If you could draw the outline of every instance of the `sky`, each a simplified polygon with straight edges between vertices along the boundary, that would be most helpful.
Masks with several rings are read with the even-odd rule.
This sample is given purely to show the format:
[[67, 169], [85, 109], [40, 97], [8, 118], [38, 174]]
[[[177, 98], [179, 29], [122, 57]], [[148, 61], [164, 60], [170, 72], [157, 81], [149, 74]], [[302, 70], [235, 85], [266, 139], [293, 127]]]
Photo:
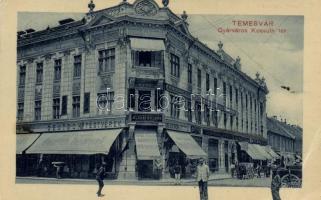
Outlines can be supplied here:
[[[268, 116], [278, 116], [278, 118], [286, 119], [288, 123], [302, 126], [303, 122], [303, 74], [304, 70], [303, 66], [304, 20], [303, 16], [251, 16], [229, 15], [189, 15], [187, 21], [189, 24], [189, 30], [194, 36], [214, 50], [218, 49], [217, 42], [222, 41], [224, 50], [235, 59], [238, 55], [241, 59], [242, 71], [254, 78], [257, 71], [265, 77], [269, 92], [267, 96], [267, 112]], [[47, 26], [53, 27], [58, 25], [59, 20], [71, 17], [76, 20], [82, 18], [85, 14], [77, 13], [42, 13], [20, 12], [18, 15], [18, 31], [30, 28], [37, 30], [41, 30], [47, 28]], [[232, 21], [273, 21], [273, 26], [262, 27], [237, 26]], [[247, 29], [248, 33], [223, 33], [218, 30], [227, 29], [236, 29], [234, 28]], [[266, 29], [272, 29], [277, 30], [273, 33], [250, 33], [251, 28]], [[285, 86], [290, 87], [291, 91], [284, 90], [280, 86]], [[96, 5], [96, 10], [105, 8], [106, 7]], [[280, 28], [283, 32], [278, 32]]]

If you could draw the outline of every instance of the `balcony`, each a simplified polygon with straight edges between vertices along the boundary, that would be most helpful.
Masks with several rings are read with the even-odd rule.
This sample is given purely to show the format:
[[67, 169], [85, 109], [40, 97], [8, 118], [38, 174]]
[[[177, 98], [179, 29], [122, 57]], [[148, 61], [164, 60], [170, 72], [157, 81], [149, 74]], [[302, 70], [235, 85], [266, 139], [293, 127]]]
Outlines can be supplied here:
[[159, 70], [161, 69], [157, 67], [150, 67], [134, 66], [132, 75], [137, 78], [150, 79], [161, 79], [165, 76], [163, 76], [163, 71]]

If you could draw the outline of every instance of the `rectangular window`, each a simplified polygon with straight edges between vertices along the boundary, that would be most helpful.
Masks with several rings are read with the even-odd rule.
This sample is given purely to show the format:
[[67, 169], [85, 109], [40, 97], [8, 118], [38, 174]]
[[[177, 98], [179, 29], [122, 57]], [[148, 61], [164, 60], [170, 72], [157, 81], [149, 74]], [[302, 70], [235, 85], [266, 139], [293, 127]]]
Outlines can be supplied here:
[[109, 92], [107, 93], [101, 93], [97, 94], [98, 97], [97, 98], [98, 108], [101, 110], [107, 111], [111, 112], [112, 111], [112, 107], [114, 102], [114, 92]]
[[217, 95], [217, 86], [218, 88], [217, 78], [214, 78], [214, 94]]
[[84, 110], [83, 111], [85, 114], [90, 112], [90, 93], [85, 93], [84, 96], [84, 109], [83, 107]]
[[248, 105], [248, 96], [247, 93], [245, 98], [246, 104], [246, 111], [247, 113]]
[[197, 124], [201, 124], [202, 122], [202, 116], [201, 105], [198, 101], [196, 104], [195, 102], [195, 116], [196, 122]]
[[135, 98], [136, 100], [135, 95], [135, 89], [129, 89], [128, 92], [128, 109], [131, 110], [135, 110]]
[[68, 100], [68, 96], [62, 96], [62, 104], [61, 115], [67, 115], [67, 110]]
[[132, 51], [132, 61], [134, 66], [138, 67], [153, 67], [162, 68], [163, 66], [163, 51]]
[[215, 128], [216, 127], [218, 126], [218, 111], [217, 110], [213, 110], [212, 113], [212, 120]]
[[17, 118], [19, 120], [23, 120], [24, 110], [24, 103], [18, 103], [18, 107]]
[[35, 120], [41, 120], [41, 101], [35, 101], [35, 108], [34, 106], [35, 112]]
[[192, 114], [191, 101], [187, 101], [185, 105], [186, 105], [185, 108], [186, 106], [185, 110], [186, 112], [186, 116], [189, 122], [192, 122]]
[[188, 64], [188, 83], [190, 83], [191, 85], [192, 81], [192, 65], [190, 64]]
[[238, 101], [239, 103], [238, 98], [238, 89], [235, 89], [235, 98], [236, 106], [238, 106]]
[[74, 96], [73, 99], [73, 105], [72, 103], [73, 107], [73, 116], [74, 118], [79, 117], [80, 117], [80, 96]]
[[230, 92], [229, 90], [230, 96], [230, 102], [232, 105], [233, 95], [233, 89], [231, 84], [229, 87]]
[[198, 74], [197, 72], [198, 81], [197, 79], [198, 82], [197, 87], [200, 88], [201, 88], [202, 82], [201, 77], [202, 79], [201, 71], [202, 70], [198, 69]]
[[234, 120], [233, 122], [233, 116], [230, 116], [230, 127], [231, 131], [233, 128], [233, 124]]
[[99, 56], [99, 73], [114, 72], [115, 70], [115, 48], [110, 49], [102, 50], [98, 52]]
[[210, 74], [206, 73], [206, 91], [209, 91], [210, 87], [209, 75]]
[[227, 125], [227, 115], [228, 114], [224, 113], [224, 125], [225, 129]]
[[173, 54], [172, 53], [170, 57], [171, 69], [171, 75], [176, 76], [174, 77], [179, 77], [180, 71], [180, 61], [179, 57]]
[[19, 85], [21, 86], [25, 85], [26, 73], [26, 66], [24, 65], [25, 66], [20, 66], [19, 79]]
[[223, 105], [226, 106], [227, 90], [226, 85], [226, 84], [227, 83], [223, 82]]
[[175, 119], [179, 119], [180, 110], [179, 103], [177, 102], [181, 101], [178, 99], [180, 98], [172, 95], [171, 96], [171, 117]]
[[81, 70], [82, 60], [82, 56], [80, 55], [76, 56], [74, 56], [74, 78], [82, 77], [81, 76]]
[[43, 80], [43, 63], [37, 63], [36, 74], [36, 84], [42, 84]]
[[59, 119], [60, 117], [60, 98], [55, 98], [57, 99], [53, 99], [53, 119]]
[[239, 127], [239, 119], [240, 118], [236, 117], [236, 127], [237, 131]]
[[54, 72], [54, 81], [60, 81], [61, 79], [61, 69], [62, 61], [61, 59], [57, 59], [56, 61], [55, 59]]

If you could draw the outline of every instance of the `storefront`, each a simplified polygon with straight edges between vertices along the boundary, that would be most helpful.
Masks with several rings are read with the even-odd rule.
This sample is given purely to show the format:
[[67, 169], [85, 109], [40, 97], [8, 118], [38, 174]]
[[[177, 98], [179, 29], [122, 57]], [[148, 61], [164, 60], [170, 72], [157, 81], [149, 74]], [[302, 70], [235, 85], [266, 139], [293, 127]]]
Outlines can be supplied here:
[[207, 158], [207, 155], [195, 140], [189, 133], [185, 132], [175, 131], [171, 130], [167, 130], [166, 132], [169, 137], [168, 143], [169, 141], [170, 145], [168, 147], [170, 150], [168, 156], [168, 160], [167, 164], [169, 169], [169, 173], [173, 176], [174, 172], [173, 171], [174, 166], [178, 163], [181, 167], [182, 171], [182, 177], [190, 177], [195, 173], [197, 164], [199, 158]]
[[[61, 163], [61, 169], [60, 171], [61, 177], [84, 178], [94, 178], [97, 168], [102, 162], [106, 162], [107, 177], [112, 178], [116, 178], [117, 171], [122, 143], [121, 134], [123, 129], [113, 129], [109, 130], [65, 132], [38, 134], [40, 135], [34, 143], [29, 148], [25, 150], [26, 156], [30, 156], [34, 157], [32, 164], [34, 170], [30, 170], [35, 172], [28, 175], [38, 176], [55, 177], [58, 170], [57, 163]], [[22, 143], [17, 149], [24, 149]]]
[[161, 157], [159, 149], [159, 147], [157, 139], [157, 134], [156, 130], [152, 129], [144, 129], [140, 128], [136, 129], [135, 130], [135, 141], [136, 147], [137, 163], [137, 167], [138, 179], [159, 179], [161, 175], [161, 166], [159, 165]]

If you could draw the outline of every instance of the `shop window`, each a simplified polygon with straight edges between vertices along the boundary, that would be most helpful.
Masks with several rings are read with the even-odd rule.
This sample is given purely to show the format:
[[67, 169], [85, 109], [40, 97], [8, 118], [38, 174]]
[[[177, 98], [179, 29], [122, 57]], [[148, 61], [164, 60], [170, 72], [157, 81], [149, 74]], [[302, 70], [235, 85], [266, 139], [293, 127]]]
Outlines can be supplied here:
[[41, 120], [41, 101], [35, 101], [35, 108], [34, 106], [35, 110], [35, 119], [36, 121]]
[[56, 61], [55, 59], [54, 74], [54, 81], [60, 81], [61, 79], [61, 69], [62, 61], [61, 59], [57, 59]]
[[42, 84], [43, 80], [43, 63], [41, 62], [42, 63], [37, 63], [36, 74], [36, 84]]
[[19, 120], [23, 120], [24, 110], [24, 103], [18, 103], [18, 107], [17, 118]]
[[90, 112], [90, 93], [85, 93], [84, 96], [84, 109], [83, 107], [84, 111], [83, 111], [85, 114]]
[[53, 99], [53, 119], [59, 119], [60, 117], [60, 98], [55, 98], [57, 99]]
[[73, 117], [75, 118], [80, 117], [80, 96], [74, 96], [73, 99], [73, 105], [72, 103], [73, 107]]
[[25, 85], [26, 73], [26, 66], [24, 65], [22, 66], [20, 66], [19, 77], [19, 85], [21, 86]]
[[99, 74], [109, 72], [114, 72], [115, 70], [115, 48], [113, 48], [111, 49], [101, 50], [98, 52], [99, 56]]
[[180, 75], [180, 61], [179, 57], [173, 54], [170, 55], [171, 71], [171, 75], [176, 76], [174, 77], [179, 77]]
[[68, 100], [68, 96], [62, 96], [62, 104], [61, 115], [67, 115], [67, 108]]
[[81, 67], [82, 63], [81, 65], [82, 56], [80, 55], [76, 56], [74, 56], [74, 78], [78, 78], [81, 77]]

